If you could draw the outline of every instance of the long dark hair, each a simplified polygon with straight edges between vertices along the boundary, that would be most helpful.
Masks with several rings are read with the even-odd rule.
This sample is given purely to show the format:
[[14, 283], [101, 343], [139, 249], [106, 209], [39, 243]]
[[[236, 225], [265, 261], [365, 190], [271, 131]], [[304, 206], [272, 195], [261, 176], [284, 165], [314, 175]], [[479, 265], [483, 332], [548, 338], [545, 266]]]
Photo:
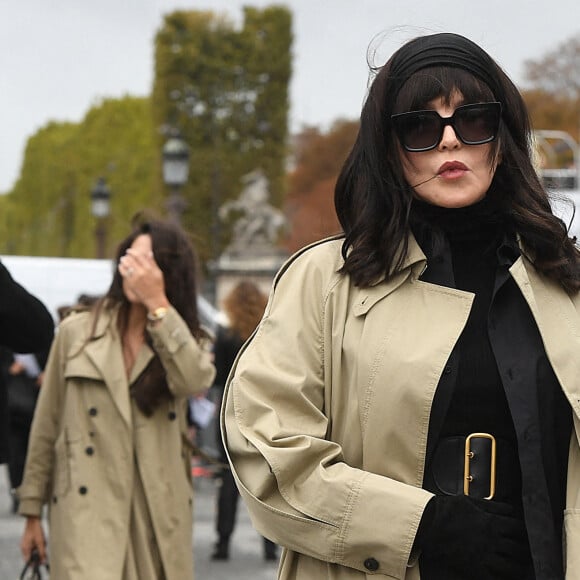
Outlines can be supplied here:
[[490, 58], [485, 64], [494, 80], [494, 90], [478, 77], [459, 66], [433, 65], [414, 72], [402, 83], [393, 82], [392, 69], [396, 54], [378, 72], [370, 88], [361, 116], [360, 128], [355, 144], [340, 173], [335, 190], [335, 208], [345, 234], [343, 253], [345, 261], [342, 271], [348, 274], [358, 286], [368, 286], [400, 269], [407, 253], [413, 190], [404, 177], [400, 156], [400, 148], [392, 127], [391, 114], [422, 108], [431, 100], [440, 97], [449, 102], [454, 92], [460, 92], [466, 103], [499, 100], [502, 104], [502, 118], [498, 137], [492, 144], [489, 161], [500, 160], [488, 193], [514, 225], [524, 243], [526, 251], [539, 271], [556, 280], [569, 292], [576, 292], [580, 287], [580, 252], [569, 237], [565, 223], [553, 214], [548, 194], [543, 187], [532, 164], [531, 130], [527, 109], [519, 91], [499, 66]]
[[[197, 282], [198, 268], [195, 250], [186, 233], [177, 225], [161, 220], [152, 220], [142, 221], [139, 217], [135, 221], [133, 231], [119, 244], [116, 252], [115, 265], [118, 266], [120, 259], [131, 246], [137, 237], [145, 234], [151, 236], [154, 259], [163, 273], [167, 298], [184, 320], [194, 337], [199, 338], [204, 335], [199, 322], [197, 307]], [[131, 394], [144, 414], [150, 416], [163, 401], [173, 398], [168, 387], [164, 369], [158, 356], [156, 354], [147, 367], [131, 387]], [[115, 267], [112, 283], [106, 294], [96, 305], [94, 309], [93, 334], [101, 311], [118, 309], [117, 324], [122, 337], [127, 327], [130, 304], [123, 291], [123, 281], [117, 267]], [[146, 342], [152, 347], [150, 337], [146, 335]]]

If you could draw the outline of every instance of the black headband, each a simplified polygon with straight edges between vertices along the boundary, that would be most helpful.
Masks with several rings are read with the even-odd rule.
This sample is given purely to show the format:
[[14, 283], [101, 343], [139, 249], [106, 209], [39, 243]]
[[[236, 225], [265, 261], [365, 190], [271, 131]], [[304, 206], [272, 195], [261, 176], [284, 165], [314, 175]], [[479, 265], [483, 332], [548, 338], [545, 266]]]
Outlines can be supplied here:
[[409, 42], [400, 48], [392, 58], [389, 70], [389, 80], [391, 84], [390, 93], [396, 98], [404, 83], [415, 73], [425, 68], [437, 66], [444, 66], [460, 68], [469, 72], [484, 82], [494, 93], [495, 98], [499, 98], [498, 68], [492, 58], [479, 46], [463, 36], [452, 33], [439, 33], [417, 38]]

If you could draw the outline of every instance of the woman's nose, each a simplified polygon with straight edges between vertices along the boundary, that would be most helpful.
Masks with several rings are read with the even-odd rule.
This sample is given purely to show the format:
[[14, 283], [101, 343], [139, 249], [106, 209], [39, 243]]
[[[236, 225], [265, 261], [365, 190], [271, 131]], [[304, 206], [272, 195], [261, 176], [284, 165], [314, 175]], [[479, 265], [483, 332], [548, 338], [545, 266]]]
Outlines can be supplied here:
[[439, 149], [443, 150], [454, 149], [460, 146], [461, 142], [456, 135], [455, 131], [451, 125], [446, 125], [444, 128], [441, 140], [438, 146]]

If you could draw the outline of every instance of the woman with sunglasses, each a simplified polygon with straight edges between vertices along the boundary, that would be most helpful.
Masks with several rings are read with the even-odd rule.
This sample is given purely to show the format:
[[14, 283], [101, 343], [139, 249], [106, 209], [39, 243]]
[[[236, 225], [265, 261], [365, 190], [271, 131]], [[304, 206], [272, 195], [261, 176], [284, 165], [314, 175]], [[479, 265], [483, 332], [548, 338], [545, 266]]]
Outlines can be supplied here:
[[529, 119], [520, 93], [494, 60], [480, 47], [462, 36], [443, 32], [408, 41], [377, 73], [362, 112], [359, 134], [336, 184], [335, 206], [345, 234], [310, 246], [289, 260], [278, 275], [263, 320], [230, 374], [222, 427], [234, 474], [258, 530], [284, 547], [279, 579], [360, 579], [374, 575], [409, 580], [579, 580], [580, 571], [580, 254], [564, 223], [552, 213], [549, 198], [533, 168]]

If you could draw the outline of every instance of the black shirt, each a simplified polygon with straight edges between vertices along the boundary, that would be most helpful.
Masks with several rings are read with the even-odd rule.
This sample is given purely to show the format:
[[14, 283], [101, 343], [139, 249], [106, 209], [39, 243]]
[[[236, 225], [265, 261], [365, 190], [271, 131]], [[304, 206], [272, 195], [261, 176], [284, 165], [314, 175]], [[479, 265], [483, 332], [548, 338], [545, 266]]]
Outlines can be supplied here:
[[433, 402], [427, 449], [425, 487], [430, 490], [429, 471], [434, 452], [440, 439], [452, 435], [465, 435], [478, 431], [488, 432], [511, 443], [518, 452], [521, 470], [517, 501], [525, 517], [536, 580], [556, 580], [564, 578], [562, 566], [562, 531], [568, 448], [571, 431], [571, 411], [546, 356], [538, 329], [526, 302], [509, 272], [509, 267], [518, 259], [520, 252], [509, 223], [489, 200], [485, 200], [467, 208], [445, 209], [418, 202], [414, 204], [414, 233], [428, 259], [428, 266], [421, 280], [472, 292], [475, 298], [467, 323], [450, 357]]

